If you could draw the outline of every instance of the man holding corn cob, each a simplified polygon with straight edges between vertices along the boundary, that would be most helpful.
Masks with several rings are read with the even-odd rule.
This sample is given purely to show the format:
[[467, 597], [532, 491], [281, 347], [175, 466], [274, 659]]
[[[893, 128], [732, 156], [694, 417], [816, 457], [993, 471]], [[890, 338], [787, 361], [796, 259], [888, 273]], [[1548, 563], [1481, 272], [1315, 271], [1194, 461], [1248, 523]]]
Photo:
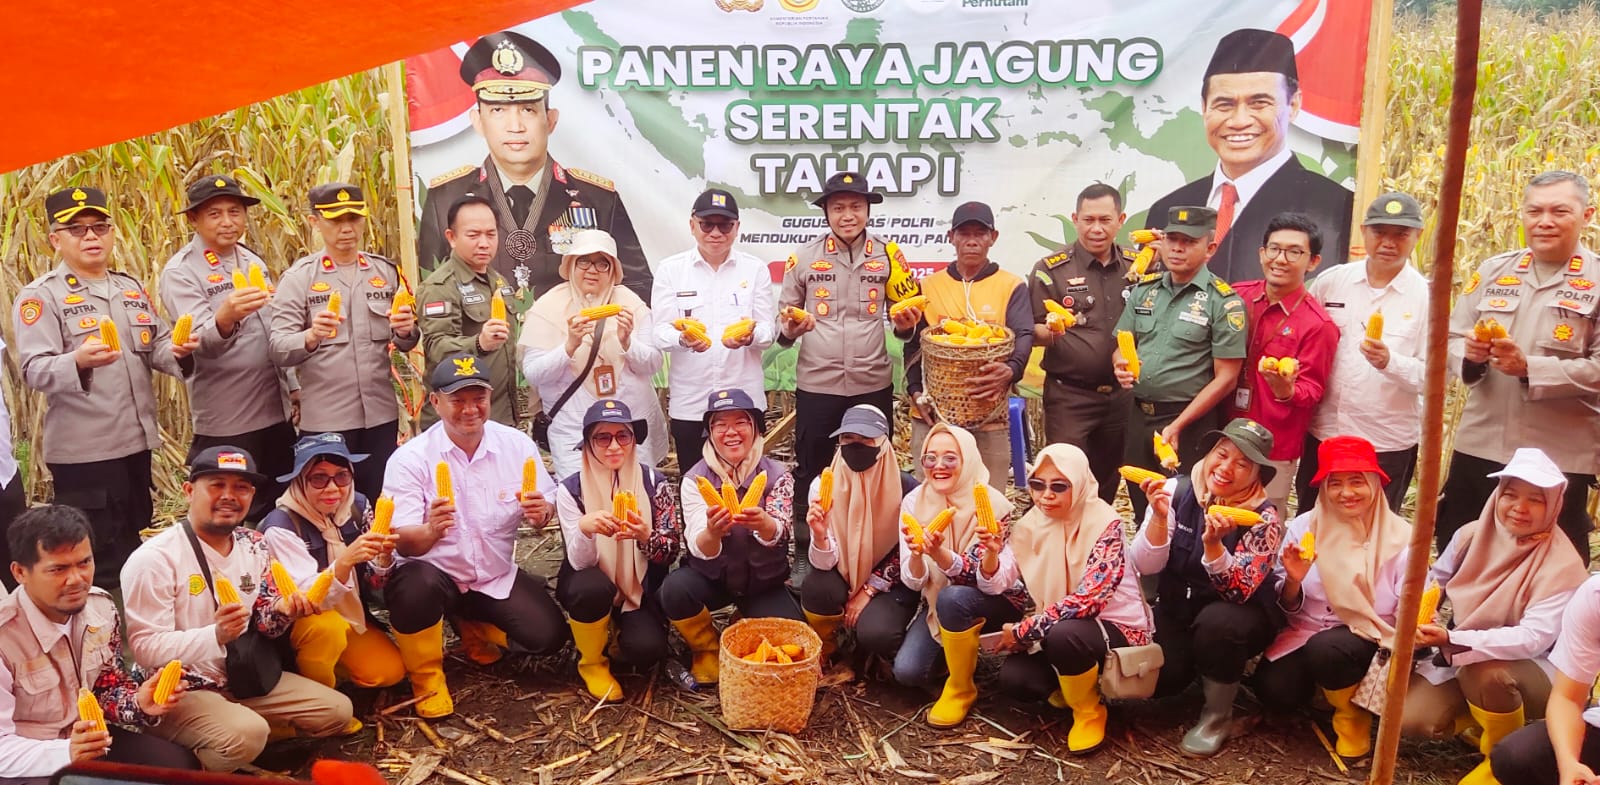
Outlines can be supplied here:
[[152, 725], [182, 698], [185, 689], [181, 682], [158, 699], [159, 675], [139, 683], [123, 665], [121, 623], [112, 595], [92, 585], [94, 566], [88, 521], [77, 509], [49, 504], [21, 514], [7, 534], [16, 560], [9, 567], [20, 588], [0, 600], [0, 781], [42, 783], [50, 774], [67, 764], [102, 758], [111, 762], [191, 770], [200, 767], [191, 752], [166, 740], [128, 730], [125, 725]]
[[54, 481], [55, 501], [82, 509], [90, 519], [97, 567], [96, 586], [116, 590], [120, 567], [138, 544], [138, 532], [152, 520], [152, 451], [162, 446], [152, 374], [157, 370], [182, 379], [193, 372], [197, 339], [174, 345], [167, 323], [161, 319], [141, 281], [109, 267], [116, 235], [105, 192], [84, 185], [55, 192], [45, 199], [51, 245], [60, 257], [61, 263], [20, 290], [13, 312], [17, 354], [24, 384], [46, 396], [42, 453]]
[[[284, 383], [288, 374], [275, 367], [269, 354], [269, 329], [266, 309], [273, 291], [265, 262], [241, 242], [248, 227], [248, 208], [261, 201], [244, 193], [232, 176], [208, 174], [188, 186], [184, 214], [195, 235], [169, 260], [161, 271], [158, 290], [167, 314], [180, 325], [187, 317], [189, 334], [199, 339], [195, 373], [187, 380], [194, 435], [188, 458], [208, 447], [231, 443], [257, 456], [269, 478], [289, 471], [296, 431], [290, 422]], [[283, 488], [273, 480], [258, 493], [249, 520], [260, 521]]]
[[1538, 447], [1566, 473], [1569, 482], [1560, 516], [1560, 526], [1588, 563], [1591, 520], [1587, 513], [1588, 490], [1595, 480], [1600, 434], [1600, 322], [1600, 259], [1581, 242], [1581, 234], [1595, 213], [1587, 180], [1572, 172], [1554, 171], [1535, 176], [1525, 189], [1521, 217], [1528, 248], [1493, 256], [1474, 272], [1453, 308], [1449, 345], [1449, 369], [1459, 374], [1469, 393], [1461, 415], [1439, 511], [1436, 541], [1442, 551], [1457, 528], [1476, 517], [1496, 485], [1490, 475], [1501, 469], [1517, 447]]

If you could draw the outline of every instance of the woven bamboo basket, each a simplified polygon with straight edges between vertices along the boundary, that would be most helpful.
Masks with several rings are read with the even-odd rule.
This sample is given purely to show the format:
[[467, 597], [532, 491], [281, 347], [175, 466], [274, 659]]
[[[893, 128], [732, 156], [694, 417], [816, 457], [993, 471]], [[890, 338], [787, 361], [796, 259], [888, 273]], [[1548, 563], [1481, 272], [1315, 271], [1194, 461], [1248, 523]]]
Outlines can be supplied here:
[[1004, 395], [993, 401], [975, 399], [968, 392], [970, 381], [986, 363], [1007, 360], [1015, 349], [1015, 336], [1008, 329], [1002, 342], [977, 345], [948, 345], [929, 340], [929, 335], [940, 329], [936, 326], [923, 330], [921, 346], [924, 389], [932, 400], [936, 412], [943, 421], [959, 427], [972, 427], [1000, 420], [1006, 416], [1007, 399]]
[[[719, 691], [723, 720], [733, 730], [775, 730], [794, 734], [805, 728], [813, 708], [820, 671], [821, 640], [808, 624], [794, 620], [773, 618], [739, 620], [724, 631], [721, 638]], [[764, 636], [772, 645], [799, 644], [806, 654], [791, 664], [749, 662], [739, 657], [756, 649]]]

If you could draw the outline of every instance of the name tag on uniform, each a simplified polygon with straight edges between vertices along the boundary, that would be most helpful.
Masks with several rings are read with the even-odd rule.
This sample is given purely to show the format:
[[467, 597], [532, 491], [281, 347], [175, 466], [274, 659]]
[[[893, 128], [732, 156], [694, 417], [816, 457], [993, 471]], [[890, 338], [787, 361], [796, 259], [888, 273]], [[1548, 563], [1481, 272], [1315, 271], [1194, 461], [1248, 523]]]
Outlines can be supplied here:
[[1332, 308], [1339, 308], [1341, 309], [1345, 307], [1345, 303], [1339, 302], [1328, 301], [1321, 303], [1325, 309]]
[[1209, 324], [1206, 313], [1193, 311], [1184, 311], [1179, 314], [1179, 320], [1184, 321], [1203, 326]]
[[474, 293], [464, 295], [462, 299], [463, 304], [476, 304], [485, 302], [487, 298], [480, 293], [474, 292]]
[[1153, 315], [1153, 308], [1145, 307], [1137, 307], [1133, 308], [1136, 315]]
[[1241, 411], [1245, 411], [1249, 409], [1251, 397], [1251, 390], [1244, 387], [1238, 387], [1235, 392], [1234, 408]]

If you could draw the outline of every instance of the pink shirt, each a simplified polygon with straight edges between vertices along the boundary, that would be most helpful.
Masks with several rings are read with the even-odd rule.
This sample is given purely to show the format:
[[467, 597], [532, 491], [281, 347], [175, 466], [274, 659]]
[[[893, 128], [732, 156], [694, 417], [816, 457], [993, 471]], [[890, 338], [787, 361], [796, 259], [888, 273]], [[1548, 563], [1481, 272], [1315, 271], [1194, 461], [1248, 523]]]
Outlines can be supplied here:
[[[1593, 684], [1600, 671], [1600, 574], [1591, 577], [1576, 590], [1567, 606], [1562, 620], [1561, 631], [1549, 659], [1550, 664], [1562, 674], [1585, 685]], [[1590, 707], [1583, 716], [1588, 725], [1600, 728], [1600, 707]]]

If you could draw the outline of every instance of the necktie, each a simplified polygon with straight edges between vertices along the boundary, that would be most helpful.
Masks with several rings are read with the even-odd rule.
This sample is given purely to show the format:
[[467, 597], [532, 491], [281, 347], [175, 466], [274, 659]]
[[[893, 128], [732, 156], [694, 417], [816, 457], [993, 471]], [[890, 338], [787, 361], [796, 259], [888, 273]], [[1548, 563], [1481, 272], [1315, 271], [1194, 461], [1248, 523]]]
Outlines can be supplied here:
[[1238, 201], [1238, 192], [1233, 183], [1224, 183], [1221, 187], [1221, 198], [1218, 210], [1216, 234], [1217, 242], [1220, 243], [1230, 229]]
[[526, 223], [533, 200], [534, 194], [531, 188], [525, 185], [515, 185], [507, 189], [506, 193], [511, 202], [513, 217], [519, 228]]

